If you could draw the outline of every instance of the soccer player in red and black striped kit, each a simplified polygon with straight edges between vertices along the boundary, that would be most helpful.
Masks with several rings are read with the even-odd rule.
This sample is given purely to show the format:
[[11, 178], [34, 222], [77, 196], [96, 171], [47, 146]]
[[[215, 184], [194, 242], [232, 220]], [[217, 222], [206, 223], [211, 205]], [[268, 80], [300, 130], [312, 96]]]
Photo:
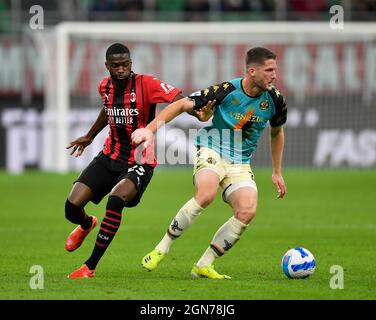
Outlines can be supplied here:
[[[97, 218], [86, 214], [84, 207], [90, 201], [97, 204], [109, 193], [105, 215], [100, 226], [92, 254], [80, 268], [68, 275], [69, 278], [86, 278], [93, 277], [96, 266], [114, 237], [120, 226], [123, 208], [136, 206], [152, 177], [156, 161], [153, 154], [153, 160], [139, 165], [135, 159], [136, 148], [131, 144], [131, 135], [134, 130], [145, 127], [155, 116], [155, 108], [157, 103], [169, 103], [184, 98], [180, 90], [162, 82], [158, 78], [147, 75], [136, 74], [132, 72], [132, 62], [129, 49], [121, 44], [115, 43], [106, 50], [106, 67], [111, 75], [101, 81], [98, 88], [104, 106], [95, 122], [87, 134], [71, 142], [67, 149], [72, 148], [71, 155], [80, 156], [86, 148], [103, 128], [109, 125], [109, 133], [102, 150], [82, 172], [78, 179], [76, 180], [65, 204], [65, 216], [69, 221], [78, 225], [67, 238], [65, 246], [67, 251], [74, 251], [81, 245], [85, 238], [97, 223]], [[202, 112], [193, 115], [202, 121], [206, 121], [206, 114]]]

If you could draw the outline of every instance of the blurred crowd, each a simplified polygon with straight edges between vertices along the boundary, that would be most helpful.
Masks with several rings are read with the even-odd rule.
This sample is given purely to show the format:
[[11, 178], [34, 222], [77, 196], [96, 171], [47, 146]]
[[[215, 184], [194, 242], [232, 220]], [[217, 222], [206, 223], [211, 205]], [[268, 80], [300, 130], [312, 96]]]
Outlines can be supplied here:
[[0, 0], [0, 29], [4, 32], [20, 25], [30, 17], [29, 8], [36, 3], [44, 8], [45, 24], [55, 24], [61, 21], [195, 21], [253, 21], [294, 20], [314, 21], [327, 20], [329, 16], [329, 8], [334, 5], [340, 5], [344, 8], [345, 18], [350, 21], [376, 21], [376, 0], [238, 0], [63, 0], [41, 0], [37, 1], [31, 0]]

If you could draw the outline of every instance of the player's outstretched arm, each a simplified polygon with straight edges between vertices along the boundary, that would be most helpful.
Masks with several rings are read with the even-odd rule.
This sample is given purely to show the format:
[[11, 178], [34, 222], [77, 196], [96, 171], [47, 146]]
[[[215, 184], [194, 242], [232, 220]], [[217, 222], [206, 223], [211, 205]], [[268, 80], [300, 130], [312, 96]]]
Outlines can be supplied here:
[[144, 143], [145, 148], [152, 138], [154, 133], [161, 127], [172, 120], [179, 115], [184, 112], [193, 112], [194, 102], [186, 97], [176, 101], [169, 105], [160, 112], [157, 117], [152, 120], [145, 128], [141, 128], [136, 130], [132, 133], [132, 144], [137, 145]]
[[65, 148], [68, 149], [72, 148], [70, 155], [74, 155], [76, 157], [81, 156], [87, 146], [90, 145], [99, 132], [107, 125], [107, 119], [104, 108], [102, 108], [95, 122], [92, 126], [87, 134], [72, 141], [71, 140], [70, 144]]
[[276, 186], [278, 194], [277, 198], [283, 198], [286, 193], [286, 186], [282, 174], [282, 160], [284, 145], [284, 131], [282, 126], [278, 127], [271, 127], [270, 134], [271, 157], [272, 159], [272, 183]]

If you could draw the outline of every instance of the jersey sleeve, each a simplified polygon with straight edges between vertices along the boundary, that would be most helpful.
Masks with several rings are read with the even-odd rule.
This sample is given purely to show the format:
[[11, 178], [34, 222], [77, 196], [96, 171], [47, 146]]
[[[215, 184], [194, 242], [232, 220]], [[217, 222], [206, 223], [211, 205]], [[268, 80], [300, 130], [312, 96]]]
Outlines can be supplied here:
[[101, 97], [102, 97], [101, 83], [99, 83], [98, 88], [98, 92]]
[[98, 92], [101, 97], [103, 97], [105, 90], [106, 85], [108, 85], [109, 80], [110, 82], [110, 77], [106, 77], [104, 78], [100, 81], [100, 82], [98, 86]]
[[223, 83], [211, 86], [203, 90], [192, 93], [188, 98], [194, 102], [194, 110], [198, 110], [206, 105], [210, 101], [216, 99], [216, 104], [220, 104], [226, 96], [234, 90], [235, 90], [235, 86], [229, 82], [223, 82]]
[[173, 86], [163, 82], [159, 79], [155, 77], [149, 76], [144, 76], [143, 79], [146, 85], [148, 96], [150, 103], [171, 103], [178, 94], [182, 92], [181, 89], [174, 87]]
[[287, 119], [287, 107], [285, 99], [283, 96], [277, 89], [273, 88], [270, 94], [274, 102], [275, 107], [276, 111], [275, 115], [271, 118], [269, 122], [272, 127], [277, 127], [282, 125], [286, 123]]

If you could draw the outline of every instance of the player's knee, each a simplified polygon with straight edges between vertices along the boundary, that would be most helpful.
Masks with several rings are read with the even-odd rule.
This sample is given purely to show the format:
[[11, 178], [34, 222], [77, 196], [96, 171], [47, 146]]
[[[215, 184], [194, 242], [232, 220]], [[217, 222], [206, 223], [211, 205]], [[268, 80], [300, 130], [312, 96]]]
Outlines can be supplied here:
[[65, 203], [65, 218], [70, 222], [78, 224], [80, 221], [80, 214], [82, 210], [82, 208], [74, 204], [67, 199]]
[[236, 218], [240, 221], [245, 224], [249, 224], [251, 221], [256, 215], [256, 206], [250, 205], [244, 205], [237, 208], [235, 208], [234, 213]]
[[110, 196], [114, 196], [121, 199], [124, 203], [127, 203], [133, 199], [137, 192], [125, 191], [118, 191], [114, 190], [114, 191], [110, 193]]
[[137, 190], [133, 183], [127, 180], [122, 180], [113, 188], [110, 194], [110, 196], [115, 196], [123, 200], [124, 203], [127, 203], [133, 199], [136, 195], [138, 191]]
[[207, 206], [213, 202], [216, 196], [216, 192], [212, 191], [208, 191], [206, 192], [197, 192], [195, 196], [196, 201], [202, 208], [206, 208]]
[[123, 200], [125, 204], [126, 203], [127, 203], [133, 199], [137, 193], [137, 189], [133, 187], [125, 188], [124, 188], [120, 185], [116, 185], [112, 190], [110, 194], [110, 196], [114, 196], [119, 198]]

